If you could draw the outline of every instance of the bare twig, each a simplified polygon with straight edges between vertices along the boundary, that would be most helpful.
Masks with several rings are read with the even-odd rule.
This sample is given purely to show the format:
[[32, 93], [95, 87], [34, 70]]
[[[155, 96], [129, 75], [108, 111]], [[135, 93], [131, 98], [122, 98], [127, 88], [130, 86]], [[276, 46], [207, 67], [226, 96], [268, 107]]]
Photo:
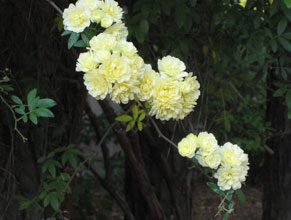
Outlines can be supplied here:
[[135, 220], [135, 219], [131, 211], [130, 210], [128, 203], [124, 200], [120, 194], [111, 183], [112, 182], [105, 180], [107, 179], [103, 179], [97, 171], [88, 163], [87, 164], [88, 166], [91, 171], [96, 177], [100, 183], [111, 195], [116, 201], [119, 206], [123, 211], [126, 218], [126, 219], [131, 220]]
[[17, 126], [18, 119], [17, 118], [12, 107], [9, 105], [3, 97], [1, 94], [0, 97], [2, 101], [9, 109], [13, 117], [14, 121], [14, 129], [19, 135], [22, 139], [23, 142], [27, 141], [27, 139], [19, 130]]
[[155, 129], [157, 132], [159, 136], [160, 137], [164, 139], [166, 141], [172, 145], [176, 148], [178, 148], [178, 146], [172, 141], [163, 134], [154, 120], [155, 119], [150, 118], [151, 123], [152, 123], [155, 128]]
[[61, 9], [51, 0], [46, 0], [52, 7], [62, 15], [63, 13]]

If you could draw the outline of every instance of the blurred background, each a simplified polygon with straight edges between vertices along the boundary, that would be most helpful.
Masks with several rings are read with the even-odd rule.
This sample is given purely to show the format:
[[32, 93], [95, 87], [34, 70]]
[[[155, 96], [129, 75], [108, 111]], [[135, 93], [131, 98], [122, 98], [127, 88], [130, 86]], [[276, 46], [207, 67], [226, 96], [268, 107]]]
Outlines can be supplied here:
[[[88, 95], [83, 83], [82, 74], [75, 71], [76, 60], [82, 48], [67, 49], [67, 36], [62, 37], [62, 17], [53, 6], [57, 5], [62, 11], [71, 1], [63, 0], [0, 0], [0, 69], [1, 73], [0, 94], [0, 219], [9, 220], [72, 219], [87, 220], [150, 220], [155, 219], [202, 220], [223, 219], [223, 215], [216, 215], [220, 198], [207, 187], [208, 175], [178, 155], [177, 150], [164, 141], [149, 123], [145, 123], [145, 129], [140, 133], [133, 131], [126, 134], [121, 126], [109, 129], [116, 116], [123, 112], [124, 107], [113, 105], [109, 100], [97, 101]], [[129, 30], [129, 40], [134, 42], [141, 56], [156, 69], [157, 59], [169, 54], [178, 57], [186, 63], [187, 69], [197, 76], [201, 86], [201, 95], [192, 114], [182, 121], [156, 122], [164, 135], [176, 143], [189, 132], [207, 131], [214, 133], [221, 144], [228, 141], [238, 144], [249, 154], [250, 169], [246, 184], [242, 189], [246, 197], [244, 205], [237, 201], [236, 209], [229, 219], [246, 220], [291, 220], [291, 112], [291, 13], [286, 0], [248, 0], [245, 8], [231, 0], [122, 0], [118, 2], [126, 12], [124, 21]], [[25, 143], [15, 129], [15, 118], [8, 106], [14, 105], [9, 97], [13, 94], [24, 100], [34, 87], [41, 97], [53, 99], [57, 104], [51, 108], [54, 118], [41, 118], [35, 123], [17, 121], [17, 127], [26, 139]], [[8, 91], [7, 86], [14, 89]]]

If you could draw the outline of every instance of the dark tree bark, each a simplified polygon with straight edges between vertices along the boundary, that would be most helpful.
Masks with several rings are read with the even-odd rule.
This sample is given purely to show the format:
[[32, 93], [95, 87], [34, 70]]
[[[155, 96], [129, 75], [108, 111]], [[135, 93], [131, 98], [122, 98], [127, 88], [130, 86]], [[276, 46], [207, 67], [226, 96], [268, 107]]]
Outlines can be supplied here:
[[270, 73], [268, 77], [268, 88], [269, 88], [267, 96], [267, 121], [272, 122], [272, 127], [276, 130], [274, 135], [267, 140], [267, 146], [273, 150], [274, 154], [266, 153], [265, 157], [264, 174], [265, 172], [264, 185], [263, 214], [263, 220], [291, 220], [291, 136], [290, 132], [291, 126], [291, 120], [287, 120], [287, 111], [283, 97], [273, 97], [273, 92], [277, 89], [274, 84], [276, 77], [274, 73]]

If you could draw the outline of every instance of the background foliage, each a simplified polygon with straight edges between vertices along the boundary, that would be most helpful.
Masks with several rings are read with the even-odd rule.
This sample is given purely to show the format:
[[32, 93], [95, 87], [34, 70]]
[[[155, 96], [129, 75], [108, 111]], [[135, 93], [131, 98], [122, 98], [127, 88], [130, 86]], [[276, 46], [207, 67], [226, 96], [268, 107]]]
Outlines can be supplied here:
[[[88, 99], [82, 83], [82, 76], [74, 71], [77, 52], [87, 45], [92, 33], [78, 36], [72, 34], [61, 37], [62, 28], [60, 17], [48, 1], [9, 1], [1, 0], [0, 17], [3, 27], [0, 31], [1, 41], [0, 69], [3, 77], [0, 82], [1, 108], [0, 114], [2, 121], [0, 131], [1, 153], [0, 157], [1, 177], [1, 196], [0, 211], [2, 219], [61, 219], [65, 217], [77, 219], [108, 219], [118, 205], [128, 218], [149, 215], [145, 199], [141, 194], [129, 161], [127, 152], [120, 140], [121, 134], [110, 125], [112, 121], [104, 103], [94, 104]], [[235, 1], [159, 0], [119, 1], [126, 10], [125, 21], [129, 28], [130, 38], [138, 48], [145, 61], [154, 64], [158, 58], [169, 54], [178, 57], [187, 63], [188, 70], [197, 75], [201, 85], [202, 93], [195, 111], [183, 122], [172, 122], [159, 125], [168, 137], [175, 142], [190, 131], [195, 132], [205, 130], [215, 133], [220, 142], [230, 141], [238, 144], [248, 152], [251, 158], [251, 171], [248, 184], [262, 185], [263, 171], [262, 164], [267, 163], [265, 154], [276, 154], [277, 150], [268, 141], [274, 136], [281, 136], [289, 131], [276, 127], [268, 117], [268, 101], [274, 98], [282, 108], [282, 115], [286, 115], [286, 123], [291, 117], [290, 53], [291, 49], [291, 11], [283, 0], [249, 0], [244, 8]], [[178, 181], [183, 197], [184, 205], [189, 213], [193, 213], [191, 186], [202, 179], [205, 183], [204, 174], [197, 170], [187, 170], [188, 162], [178, 157], [176, 152], [171, 150], [167, 144], [159, 139], [153, 128], [143, 118], [141, 111], [138, 116], [133, 108], [127, 118], [119, 118], [119, 121], [132, 121], [131, 125], [137, 130], [143, 125], [145, 129], [140, 137], [134, 131], [126, 135], [133, 147], [132, 151], [139, 160], [148, 176], [167, 216], [178, 215], [174, 194], [163, 175], [163, 166], [159, 162], [166, 158], [166, 162], [173, 172], [169, 182]], [[61, 9], [67, 7], [68, 1], [56, 2]], [[121, 108], [114, 106], [117, 113], [123, 112]], [[99, 110], [97, 116], [94, 110], [101, 107], [103, 111]], [[110, 149], [112, 145], [117, 146], [117, 151]]]

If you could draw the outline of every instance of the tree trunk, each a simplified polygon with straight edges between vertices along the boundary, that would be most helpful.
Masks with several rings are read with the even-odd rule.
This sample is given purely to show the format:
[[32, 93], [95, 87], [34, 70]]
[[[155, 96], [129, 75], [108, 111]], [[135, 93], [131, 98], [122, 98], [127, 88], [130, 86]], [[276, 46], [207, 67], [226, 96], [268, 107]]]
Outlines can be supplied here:
[[284, 104], [284, 98], [273, 97], [273, 92], [277, 89], [274, 84], [276, 78], [274, 73], [270, 73], [268, 76], [268, 88], [269, 88], [267, 96], [267, 121], [271, 122], [272, 126], [275, 130], [275, 135], [268, 139], [266, 144], [273, 150], [274, 154], [266, 153], [264, 169], [265, 174], [264, 181], [263, 215], [263, 220], [291, 220], [291, 137], [290, 133], [291, 125], [291, 120], [288, 120], [287, 115], [287, 110]]

